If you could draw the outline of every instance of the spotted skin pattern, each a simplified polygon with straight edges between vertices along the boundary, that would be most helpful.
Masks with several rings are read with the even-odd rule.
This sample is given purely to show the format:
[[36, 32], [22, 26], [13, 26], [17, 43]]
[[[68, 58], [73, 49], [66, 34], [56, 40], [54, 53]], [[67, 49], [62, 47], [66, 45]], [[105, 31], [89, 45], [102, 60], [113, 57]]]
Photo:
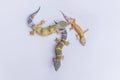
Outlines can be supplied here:
[[79, 37], [79, 40], [82, 46], [85, 46], [86, 42], [85, 33], [86, 32], [90, 29], [86, 29], [84, 32], [82, 29], [76, 22], [76, 19], [74, 18], [69, 17], [65, 15], [62, 11], [60, 11], [67, 22], [71, 24], [72, 28], [71, 26], [70, 30], [74, 29], [77, 33], [76, 38], [77, 36], [77, 40]]
[[58, 30], [58, 29], [62, 29], [68, 26], [70, 24], [67, 22], [63, 21], [59, 21], [58, 24], [54, 24], [44, 28], [42, 27], [45, 22], [44, 20], [41, 20], [39, 24], [35, 25], [37, 24], [34, 24], [33, 20], [36, 14], [39, 12], [40, 8], [39, 6], [38, 10], [33, 13], [28, 17], [27, 22], [28, 26], [32, 28], [32, 31], [30, 31], [30, 34], [33, 35], [36, 33], [40, 35], [41, 36], [47, 36], [52, 34]]
[[63, 58], [62, 50], [65, 44], [66, 46], [70, 44], [68, 43], [70, 42], [66, 41], [67, 37], [67, 33], [66, 29], [63, 29], [61, 35], [61, 39], [57, 39], [56, 37], [57, 46], [56, 44], [55, 51], [56, 56], [57, 57], [53, 58], [53, 60], [55, 71], [59, 71], [57, 70], [59, 69], [61, 65], [61, 61]]

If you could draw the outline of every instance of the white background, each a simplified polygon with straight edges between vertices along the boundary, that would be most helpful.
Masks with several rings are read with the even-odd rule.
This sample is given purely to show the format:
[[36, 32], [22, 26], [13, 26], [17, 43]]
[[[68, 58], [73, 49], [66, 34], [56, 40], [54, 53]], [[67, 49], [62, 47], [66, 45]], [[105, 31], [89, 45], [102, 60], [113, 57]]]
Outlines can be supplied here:
[[[120, 24], [120, 0], [0, 0], [0, 80], [120, 80]], [[67, 28], [68, 32], [68, 40], [71, 44], [67, 47], [64, 47], [63, 52], [64, 56], [64, 60], [62, 61], [62, 65], [58, 72], [55, 72], [52, 62], [52, 58], [55, 56], [54, 49], [54, 48], [56, 44], [54, 40], [55, 38], [60, 36], [53, 34], [47, 37], [42, 37], [37, 35], [33, 36], [28, 35], [30, 30], [31, 32], [31, 28], [27, 27], [26, 20], [27, 16], [36, 10], [37, 10], [40, 5], [41, 9], [38, 15], [34, 18], [35, 23], [41, 22], [39, 21], [43, 19], [46, 20], [46, 26], [50, 24], [53, 24], [53, 20], [64, 20], [62, 16], [59, 11], [60, 10], [61, 10], [66, 14], [77, 19], [77, 22], [84, 30], [88, 28], [91, 29], [84, 35], [86, 35], [87, 43], [85, 47], [81, 46], [81, 44], [76, 39], [75, 34], [76, 34], [74, 30], [73, 31], [69, 31], [70, 26]]]

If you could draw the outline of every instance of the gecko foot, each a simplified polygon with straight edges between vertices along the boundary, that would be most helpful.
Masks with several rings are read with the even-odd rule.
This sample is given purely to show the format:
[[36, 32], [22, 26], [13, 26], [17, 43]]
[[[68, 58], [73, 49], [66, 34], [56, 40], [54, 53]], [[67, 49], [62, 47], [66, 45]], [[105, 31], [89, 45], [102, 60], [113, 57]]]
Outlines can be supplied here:
[[41, 20], [40, 23], [41, 25], [45, 23], [45, 20]]
[[34, 31], [30, 31], [30, 35], [34, 35]]
[[70, 31], [74, 29], [72, 26], [69, 30], [70, 30]]
[[76, 39], [79, 40], [79, 37], [76, 33]]
[[65, 41], [65, 45], [68, 46], [70, 44], [69, 41]]
[[57, 38], [54, 40], [58, 43], [62, 40], [59, 39]]
[[86, 29], [85, 31], [84, 29], [84, 33], [88, 32], [89, 30], [90, 29]]

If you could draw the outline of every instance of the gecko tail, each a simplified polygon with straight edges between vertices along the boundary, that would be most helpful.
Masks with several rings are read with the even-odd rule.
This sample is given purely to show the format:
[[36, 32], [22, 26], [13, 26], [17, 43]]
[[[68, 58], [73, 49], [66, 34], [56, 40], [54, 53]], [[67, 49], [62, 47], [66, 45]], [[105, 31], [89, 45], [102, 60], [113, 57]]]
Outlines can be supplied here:
[[54, 23], [57, 24], [59, 23], [54, 20]]
[[39, 6], [38, 10], [28, 16], [27, 21], [28, 26], [32, 28], [35, 24], [34, 25], [33, 20], [36, 14], [39, 12], [40, 8]]
[[69, 17], [64, 14], [61, 10], [59, 10], [60, 12], [63, 16], [66, 21], [69, 22], [68, 19], [69, 21]]

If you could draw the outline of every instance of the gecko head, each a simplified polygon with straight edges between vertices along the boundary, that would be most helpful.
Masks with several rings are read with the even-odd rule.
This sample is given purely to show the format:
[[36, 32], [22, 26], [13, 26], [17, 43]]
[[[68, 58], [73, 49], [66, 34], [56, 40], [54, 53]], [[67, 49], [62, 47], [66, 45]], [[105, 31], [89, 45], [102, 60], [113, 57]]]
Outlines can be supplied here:
[[80, 42], [84, 47], [86, 43], [86, 41], [85, 36], [84, 38], [83, 36], [80, 40]]
[[67, 19], [69, 23], [72, 23], [76, 21], [76, 19], [75, 18], [71, 18], [71, 17]]
[[59, 59], [54, 58], [53, 60], [54, 64], [55, 71], [58, 71], [59, 67], [60, 69], [61, 64], [61, 60]]
[[69, 23], [64, 21], [59, 21], [57, 25], [60, 27], [58, 27], [59, 29], [64, 28], [69, 25]]

